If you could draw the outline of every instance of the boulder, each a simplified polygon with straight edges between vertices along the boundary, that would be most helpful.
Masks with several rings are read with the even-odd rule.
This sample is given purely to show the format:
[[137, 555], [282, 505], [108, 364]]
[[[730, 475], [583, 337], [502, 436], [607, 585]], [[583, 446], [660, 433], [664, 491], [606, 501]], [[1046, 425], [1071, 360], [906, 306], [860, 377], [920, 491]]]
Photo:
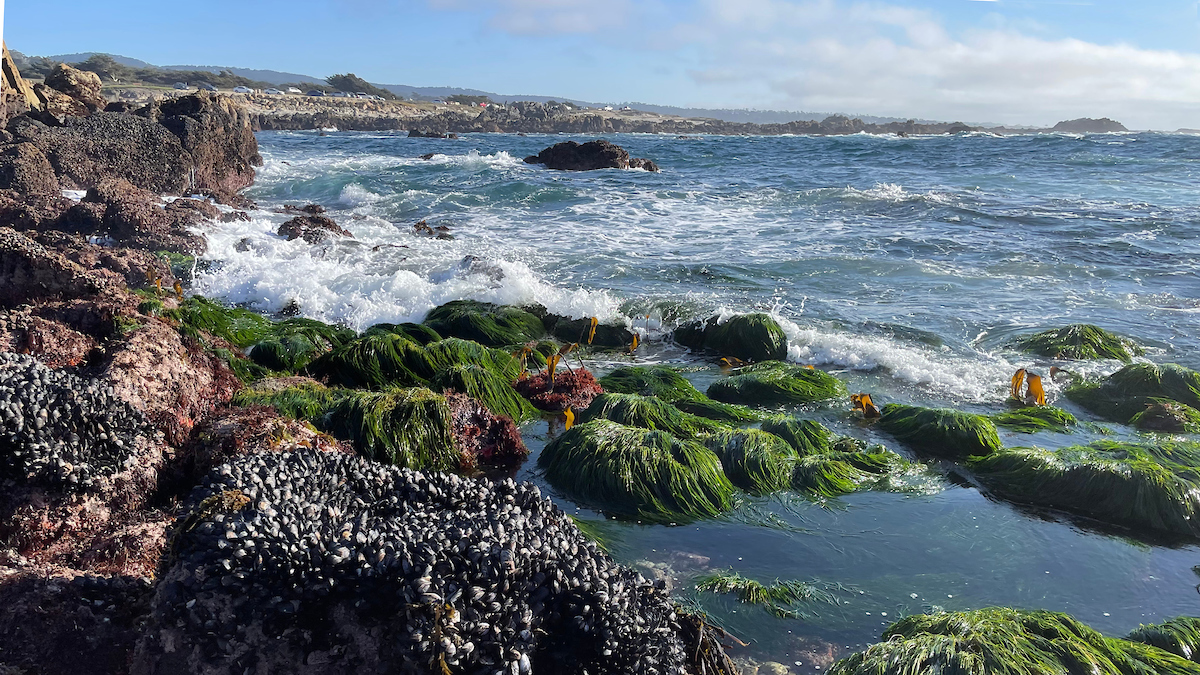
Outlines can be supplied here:
[[204, 237], [188, 230], [203, 219], [203, 211], [182, 205], [168, 211], [161, 206], [158, 197], [147, 190], [139, 188], [122, 178], [104, 180], [88, 190], [83, 200], [65, 213], [58, 224], [62, 230], [92, 235], [106, 235], [132, 248], [196, 255], [203, 252], [207, 245]]
[[1130, 363], [1134, 357], [1144, 355], [1144, 350], [1134, 341], [1117, 335], [1092, 324], [1074, 324], [1058, 329], [1053, 329], [1020, 338], [1016, 342], [1016, 346], [1023, 351], [1051, 358], [1075, 360], [1102, 359], [1114, 359]]
[[694, 321], [674, 329], [673, 337], [677, 343], [692, 349], [707, 349], [720, 355], [754, 362], [787, 359], [787, 337], [775, 319], [764, 313], [734, 315], [723, 322], [718, 322], [717, 317], [711, 317], [704, 322]]
[[46, 157], [37, 147], [29, 143], [19, 143], [6, 146], [0, 151], [0, 190], [12, 190], [22, 197], [34, 195], [57, 195], [60, 189], [53, 169]]
[[229, 202], [237, 192], [252, 184], [255, 176], [255, 167], [263, 163], [246, 109], [238, 102], [226, 96], [199, 93], [161, 102], [156, 112], [156, 119], [179, 139], [183, 149], [191, 158], [194, 171], [190, 189], [209, 193], [220, 201]]
[[592, 372], [580, 367], [571, 371], [560, 367], [556, 372], [553, 384], [551, 384], [548, 371], [543, 371], [535, 375], [518, 379], [513, 385], [519, 393], [527, 399], [538, 409], [546, 412], [563, 413], [569, 408], [576, 411], [585, 409], [590, 405], [594, 398], [604, 392], [603, 388], [597, 383]]
[[98, 75], [94, 73], [77, 69], [64, 63], [59, 63], [46, 77], [44, 82], [45, 86], [58, 91], [83, 104], [89, 113], [106, 108], [107, 102], [101, 92], [102, 83]]
[[352, 233], [336, 224], [332, 219], [321, 215], [306, 215], [293, 218], [280, 225], [276, 234], [286, 237], [289, 242], [299, 238], [310, 244], [317, 244], [323, 242], [333, 235], [353, 237]]
[[[575, 171], [584, 171], [611, 168], [627, 169], [631, 167], [631, 161], [628, 152], [606, 140], [601, 139], [580, 144], [574, 141], [566, 141], [547, 148], [536, 155], [526, 157], [524, 161], [530, 164], [541, 164], [551, 169]], [[652, 171], [658, 171], [657, 166], [653, 162], [643, 159], [636, 159], [637, 167]]]
[[[22, 193], [16, 190], [0, 190], [0, 222], [19, 231], [40, 230], [57, 227], [58, 220], [75, 202], [54, 192], [42, 193]], [[36, 173], [26, 173], [27, 166], [18, 161], [14, 166], [14, 179], [18, 184], [27, 180], [31, 182], [36, 181]]]
[[31, 114], [45, 123], [58, 126], [64, 124], [67, 118], [74, 117], [86, 116], [91, 112], [85, 104], [42, 83], [33, 85], [33, 90], [40, 103], [39, 110]]
[[2, 66], [3, 86], [5, 93], [5, 109], [0, 116], [0, 122], [5, 122], [9, 116], [26, 112], [32, 109], [38, 109], [41, 104], [32, 87], [20, 74], [5, 44], [3, 48]]
[[837, 398], [846, 394], [844, 385], [836, 378], [822, 371], [777, 361], [770, 361], [739, 369], [736, 375], [715, 381], [707, 390], [708, 397], [719, 402], [760, 406], [801, 405]]
[[465, 457], [472, 458], [476, 466], [483, 464], [491, 466], [517, 466], [530, 454], [521, 437], [520, 429], [511, 418], [496, 415], [477, 400], [461, 393], [448, 392], [445, 396], [451, 413], [451, 429], [457, 445]]
[[884, 406], [882, 415], [878, 421], [878, 427], [906, 445], [919, 455], [961, 460], [976, 457], [988, 456], [1001, 450], [1002, 445], [993, 422], [985, 417], [949, 409], [933, 409], [897, 404], [889, 404]]

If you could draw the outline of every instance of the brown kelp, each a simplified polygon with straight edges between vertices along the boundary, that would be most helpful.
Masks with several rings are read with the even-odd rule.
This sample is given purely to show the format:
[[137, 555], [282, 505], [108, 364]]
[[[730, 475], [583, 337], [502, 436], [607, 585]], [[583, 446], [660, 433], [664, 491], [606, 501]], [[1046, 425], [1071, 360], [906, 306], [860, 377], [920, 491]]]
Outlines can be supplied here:
[[1109, 441], [1098, 441], [1086, 446], [1076, 446], [1053, 451], [1036, 448], [1016, 448], [1000, 451], [973, 461], [969, 465], [982, 484], [999, 497], [1017, 502], [1053, 508], [1114, 524], [1194, 538], [1200, 535], [1200, 442], [1166, 442], [1159, 444], [1132, 444]]
[[480, 366], [472, 364], [457, 364], [444, 369], [432, 378], [430, 384], [433, 389], [444, 392], [452, 390], [469, 396], [481, 402], [494, 414], [507, 417], [517, 424], [539, 417], [539, 413], [529, 402], [516, 392], [508, 381]]
[[1023, 433], [1032, 433], [1043, 431], [1067, 432], [1077, 424], [1077, 419], [1070, 413], [1059, 408], [1047, 406], [1029, 406], [990, 416], [995, 425]]
[[1133, 341], [1116, 335], [1097, 326], [1089, 324], [1074, 324], [1058, 329], [1048, 330], [1018, 339], [1016, 343], [1017, 347], [1023, 351], [1051, 358], [1077, 360], [1102, 359], [1113, 359], [1130, 362], [1133, 357], [1144, 355], [1144, 350]]
[[1068, 388], [1065, 393], [1068, 398], [1101, 417], [1120, 423], [1127, 423], [1149, 405], [1165, 401], [1171, 401], [1200, 410], [1200, 372], [1173, 364], [1160, 365], [1148, 363], [1135, 363], [1124, 367], [1101, 382], [1084, 382]]
[[1006, 608], [988, 608], [972, 611], [910, 616], [892, 625], [883, 635], [883, 641], [838, 662], [828, 671], [831, 675], [876, 675], [934, 673], [969, 675], [1194, 675], [1200, 672], [1193, 663], [1167, 652], [1138, 643], [1106, 637], [1065, 614], [1045, 611], [1025, 611]]
[[846, 395], [845, 387], [838, 379], [820, 370], [774, 361], [753, 365], [740, 369], [736, 375], [715, 382], [707, 389], [707, 395], [712, 399], [723, 402], [765, 406], [812, 403], [840, 397]]
[[734, 488], [722, 471], [721, 462], [714, 453], [696, 442], [677, 439], [668, 433], [625, 426], [608, 420], [598, 420], [584, 424], [577, 424], [545, 447], [537, 460], [549, 483], [572, 497], [615, 514], [659, 521], [675, 521], [717, 516], [731, 507]]
[[1194, 662], [1200, 662], [1200, 618], [1190, 617], [1179, 617], [1160, 624], [1142, 625], [1129, 634], [1127, 640], [1143, 643], [1171, 653]]
[[763, 312], [733, 316], [720, 324], [715, 316], [703, 322], [696, 321], [679, 327], [673, 333], [674, 340], [682, 345], [695, 349], [706, 349], [724, 356], [755, 362], [786, 359], [787, 353], [787, 337], [776, 320]]
[[498, 305], [471, 300], [456, 300], [436, 308], [427, 315], [424, 324], [442, 336], [460, 338], [477, 342], [489, 347], [499, 347], [523, 344], [541, 338], [546, 332], [541, 319], [534, 315], [517, 307]]
[[774, 435], [758, 429], [725, 430], [705, 437], [702, 442], [720, 458], [724, 473], [736, 487], [752, 493], [765, 494], [786, 489], [791, 486], [793, 473], [797, 458], [796, 454], [784, 440]]
[[713, 401], [698, 390], [682, 375], [668, 366], [628, 366], [619, 368], [599, 380], [600, 385], [608, 392], [654, 396], [673, 405], [683, 411], [698, 416], [721, 421], [738, 423], [755, 421], [759, 416], [748, 408]]
[[735, 594], [742, 603], [762, 606], [769, 612], [781, 618], [797, 618], [805, 614], [801, 606], [814, 603], [838, 604], [837, 596], [827, 588], [820, 588], [813, 584], [795, 580], [776, 580], [770, 583], [764, 583], [745, 577], [731, 569], [718, 571], [702, 576], [695, 581], [697, 591], [721, 594]]
[[975, 456], [986, 456], [1002, 448], [994, 423], [985, 417], [949, 409], [933, 409], [897, 404], [887, 404], [877, 426], [919, 454], [951, 459], [963, 459]]
[[596, 397], [592, 402], [578, 417], [578, 423], [584, 423], [599, 419], [607, 419], [628, 426], [665, 431], [677, 437], [694, 439], [702, 435], [719, 431], [727, 427], [720, 423], [685, 413], [657, 398], [628, 394], [605, 393]]

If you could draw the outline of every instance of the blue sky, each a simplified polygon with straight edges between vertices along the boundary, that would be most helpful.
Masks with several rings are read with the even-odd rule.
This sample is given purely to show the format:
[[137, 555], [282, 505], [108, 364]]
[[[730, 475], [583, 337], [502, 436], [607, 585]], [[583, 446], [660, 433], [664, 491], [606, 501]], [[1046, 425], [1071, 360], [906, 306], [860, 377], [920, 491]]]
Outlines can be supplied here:
[[1196, 0], [995, 0], [411, 0], [209, 0], [195, 4], [137, 1], [9, 0], [5, 17], [5, 39], [9, 47], [32, 55], [105, 50], [161, 64], [233, 65], [322, 75], [351, 71], [374, 82], [467, 87], [512, 94], [529, 93], [605, 102], [639, 101], [688, 106], [750, 107], [1037, 124], [1078, 116], [1110, 116], [1138, 128], [1200, 127], [1200, 11]]

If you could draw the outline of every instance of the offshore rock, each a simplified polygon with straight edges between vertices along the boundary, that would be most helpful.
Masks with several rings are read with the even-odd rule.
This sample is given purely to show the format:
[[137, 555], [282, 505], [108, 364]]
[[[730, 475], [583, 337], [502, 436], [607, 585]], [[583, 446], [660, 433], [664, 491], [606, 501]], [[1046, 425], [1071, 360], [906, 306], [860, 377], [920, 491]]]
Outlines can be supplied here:
[[1058, 122], [1051, 131], [1067, 133], [1101, 133], [1124, 132], [1129, 130], [1122, 124], [1114, 120], [1107, 118], [1096, 119], [1092, 118], [1080, 118], [1080, 119]]
[[678, 343], [692, 349], [706, 349], [722, 355], [755, 362], [786, 359], [787, 353], [787, 337], [775, 319], [765, 313], [754, 313], [734, 316], [719, 324], [717, 316], [711, 317], [704, 322], [694, 321], [679, 327], [673, 332], [673, 339]]
[[[606, 140], [601, 139], [580, 144], [573, 141], [567, 141], [550, 147], [533, 156], [526, 157], [524, 161], [530, 164], [542, 164], [551, 169], [574, 171], [584, 171], [610, 168], [627, 169], [631, 167], [630, 155], [624, 149]], [[637, 167], [656, 172], [658, 168], [653, 162], [643, 159], [636, 159]]]
[[280, 236], [285, 236], [289, 242], [299, 238], [310, 244], [317, 244], [326, 240], [332, 235], [353, 237], [352, 233], [336, 224], [332, 219], [321, 215], [307, 215], [295, 217], [281, 224], [277, 231]]
[[101, 92], [102, 83], [98, 75], [91, 72], [79, 70], [64, 63], [59, 63], [45, 79], [44, 85], [68, 96], [84, 105], [86, 111], [102, 110], [107, 106], [107, 102]]
[[188, 498], [187, 516], [176, 530], [176, 546], [155, 593], [150, 620], [133, 660], [132, 673], [315, 672], [335, 674], [420, 673], [435, 672], [588, 672], [596, 675], [653, 672], [676, 675], [687, 672], [689, 642], [667, 594], [634, 572], [616, 564], [533, 486], [507, 480], [491, 482], [385, 466], [347, 455], [302, 451], [244, 456], [216, 470]]

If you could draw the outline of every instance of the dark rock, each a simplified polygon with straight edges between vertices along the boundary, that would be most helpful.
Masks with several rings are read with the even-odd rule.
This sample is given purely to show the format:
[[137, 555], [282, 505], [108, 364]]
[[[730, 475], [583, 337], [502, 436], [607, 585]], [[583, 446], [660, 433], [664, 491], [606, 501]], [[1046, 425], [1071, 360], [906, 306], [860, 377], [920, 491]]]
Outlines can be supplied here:
[[575, 319], [547, 313], [542, 319], [548, 333], [565, 342], [589, 346], [593, 348], [620, 349], [630, 346], [633, 338], [633, 332], [622, 323], [606, 323], [598, 324], [593, 338], [589, 344], [590, 318]]
[[166, 212], [189, 220], [193, 219], [198, 222], [219, 220], [223, 215], [220, 209], [206, 201], [187, 198], [181, 198], [171, 201], [165, 208]]
[[222, 213], [219, 218], [220, 223], [248, 222], [252, 219], [247, 212], [238, 210], [239, 211], [233, 211], [226, 213]]
[[112, 113], [128, 113], [133, 111], [136, 106], [128, 101], [116, 101], [108, 103], [102, 111]]
[[195, 172], [192, 189], [207, 192], [220, 201], [227, 201], [238, 192], [252, 184], [256, 166], [261, 166], [263, 161], [245, 108], [229, 97], [200, 93], [161, 102], [158, 111], [157, 120], [180, 139], [184, 151], [190, 155]]
[[281, 212], [284, 213], [303, 213], [311, 215], [317, 215], [324, 214], [326, 211], [325, 207], [317, 204], [309, 204], [302, 207], [298, 207], [289, 204], [284, 206]]
[[58, 91], [83, 104], [89, 113], [106, 108], [107, 102], [101, 92], [102, 83], [98, 75], [91, 72], [79, 70], [64, 63], [59, 63], [46, 77], [44, 82], [46, 86]]
[[[582, 145], [573, 141], [563, 142], [550, 147], [536, 155], [525, 158], [525, 163], [546, 165], [549, 169], [578, 171], [584, 171], [609, 168], [628, 169], [631, 165], [629, 154], [622, 148], [602, 139], [587, 142]], [[636, 159], [637, 167], [657, 172], [657, 166], [649, 160]]]
[[64, 298], [78, 298], [97, 294], [109, 286], [108, 280], [89, 273], [83, 268], [56, 251], [52, 251], [10, 228], [0, 228], [0, 307], [14, 307], [22, 304]]
[[52, 193], [23, 193], [13, 190], [0, 190], [0, 222], [21, 231], [38, 230], [55, 227], [59, 219], [74, 203], [71, 199]]
[[657, 164], [651, 160], [643, 158], [632, 158], [630, 161], [630, 168], [635, 169], [642, 169], [649, 172], [659, 172], [660, 170]]
[[454, 133], [446, 133], [424, 129], [410, 129], [407, 137], [414, 138], [426, 138], [449, 139], [457, 139], [458, 135]]
[[[136, 187], [125, 179], [104, 179], [97, 186], [90, 188], [81, 203], [70, 209], [62, 218], [61, 229], [88, 234], [104, 234], [131, 247], [157, 251], [161, 250], [192, 255], [202, 253], [207, 247], [203, 237], [187, 230], [203, 220], [205, 213], [220, 213], [210, 205], [188, 207], [188, 203], [201, 204], [189, 199], [169, 212], [158, 204], [159, 198], [151, 192]], [[96, 206], [101, 204], [104, 208], [102, 214]]]
[[332, 235], [353, 237], [352, 233], [339, 226], [330, 218], [318, 215], [297, 216], [282, 224], [277, 230], [277, 234], [284, 236], [290, 241], [300, 238], [311, 244], [316, 244], [326, 240]]
[[1081, 118], [1078, 119], [1060, 122], [1053, 127], [1051, 131], [1066, 133], [1101, 133], [1124, 132], [1129, 130], [1122, 124], [1114, 120], [1107, 118], [1096, 119], [1092, 118]]
[[34, 145], [27, 143], [18, 143], [3, 148], [0, 152], [0, 190], [13, 190], [22, 196], [35, 195], [58, 195], [60, 189], [53, 169], [43, 153]]
[[437, 153], [427, 153], [425, 154], [420, 156], [419, 159], [427, 161], [432, 159]]
[[787, 338], [779, 324], [767, 314], [756, 313], [732, 316], [721, 324], [715, 316], [703, 322], [694, 321], [676, 328], [672, 336], [676, 342], [692, 349], [707, 349], [720, 355], [754, 362], [785, 359], [787, 355]]

